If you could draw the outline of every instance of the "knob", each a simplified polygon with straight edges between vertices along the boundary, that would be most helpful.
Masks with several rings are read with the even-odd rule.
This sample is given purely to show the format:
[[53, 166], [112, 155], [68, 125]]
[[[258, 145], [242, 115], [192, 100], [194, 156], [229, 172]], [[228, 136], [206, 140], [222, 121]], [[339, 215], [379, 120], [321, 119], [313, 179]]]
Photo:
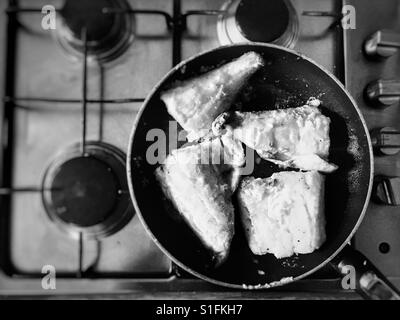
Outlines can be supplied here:
[[388, 30], [379, 30], [369, 37], [366, 41], [364, 45], [364, 49], [366, 54], [371, 57], [380, 58], [387, 58], [395, 54], [400, 47], [400, 33]]
[[392, 206], [400, 206], [400, 177], [377, 176], [374, 181], [374, 189], [373, 198], [376, 202]]
[[365, 94], [367, 99], [371, 105], [378, 107], [382, 107], [384, 108], [394, 104], [400, 102], [400, 80], [378, 80], [372, 82], [368, 84], [365, 90]]
[[394, 155], [400, 152], [400, 131], [394, 128], [390, 127], [386, 127], [382, 128], [371, 130], [371, 138], [374, 150], [381, 154], [386, 155]]

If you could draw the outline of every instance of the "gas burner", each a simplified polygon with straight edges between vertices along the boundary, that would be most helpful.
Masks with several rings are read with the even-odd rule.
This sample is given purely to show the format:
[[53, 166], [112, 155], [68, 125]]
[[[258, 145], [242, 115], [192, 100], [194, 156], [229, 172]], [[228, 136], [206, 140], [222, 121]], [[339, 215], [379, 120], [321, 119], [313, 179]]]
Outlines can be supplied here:
[[299, 31], [299, 24], [296, 12], [289, 0], [275, 0], [271, 1], [249, 0], [232, 0], [225, 3], [221, 9], [225, 12], [219, 17], [217, 27], [219, 42], [224, 45], [235, 43], [252, 42], [258, 42], [271, 43], [291, 48], [293, 48], [297, 40]]
[[43, 202], [47, 213], [53, 221], [72, 236], [77, 237], [81, 234], [85, 238], [100, 238], [114, 233], [122, 228], [133, 217], [133, 209], [126, 191], [128, 187], [125, 170], [125, 156], [121, 151], [110, 145], [103, 143], [90, 142], [85, 145], [85, 151], [84, 155], [80, 144], [74, 145], [58, 156], [46, 171], [43, 181]]
[[98, 61], [104, 63], [115, 59], [125, 52], [133, 40], [135, 22], [133, 16], [128, 14], [111, 14], [102, 12], [104, 8], [110, 8], [120, 10], [127, 10], [131, 8], [126, 0], [98, 0], [94, 1], [90, 0], [66, 0], [63, 7], [60, 12], [61, 18], [57, 19], [56, 36], [60, 44], [66, 52], [75, 57], [82, 58], [85, 51], [85, 36], [87, 43], [87, 51], [89, 61]]

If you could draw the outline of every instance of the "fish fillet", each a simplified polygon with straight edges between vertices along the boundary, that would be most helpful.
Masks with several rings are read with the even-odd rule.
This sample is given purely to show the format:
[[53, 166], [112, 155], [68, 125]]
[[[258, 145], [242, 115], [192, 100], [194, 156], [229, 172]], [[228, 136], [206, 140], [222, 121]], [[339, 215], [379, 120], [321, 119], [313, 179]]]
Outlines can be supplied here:
[[220, 115], [213, 123], [213, 132], [217, 135], [227, 131], [232, 131], [234, 136], [253, 149], [264, 159], [275, 163], [284, 167], [291, 167], [303, 170], [315, 170], [323, 172], [332, 172], [336, 170], [337, 166], [328, 162], [330, 143], [329, 133], [330, 125], [330, 119], [322, 114], [313, 101], [313, 105], [305, 105], [301, 107], [259, 112], [226, 112]]
[[174, 87], [162, 93], [161, 98], [166, 105], [169, 113], [188, 133], [187, 140], [192, 141], [205, 136], [211, 129], [212, 123], [219, 114], [229, 109], [235, 97], [249, 78], [252, 75], [263, 65], [263, 61], [260, 55], [254, 52], [248, 52], [240, 57], [218, 68], [192, 79], [180, 83]]
[[203, 243], [208, 248], [214, 253], [216, 264], [222, 263], [228, 255], [231, 241], [234, 234], [234, 210], [231, 199], [232, 194], [238, 185], [239, 181], [238, 166], [244, 164], [244, 153], [241, 143], [234, 141], [229, 135], [209, 140], [173, 151], [167, 158], [163, 165], [156, 170], [156, 175], [161, 184], [166, 196], [174, 205]]
[[304, 254], [311, 253], [322, 245], [325, 240], [324, 193], [324, 176], [316, 171], [309, 172], [284, 172], [274, 173], [271, 177], [264, 179], [248, 177], [242, 181], [238, 190], [238, 196], [242, 220], [251, 251], [258, 256], [268, 253], [274, 254], [278, 258], [289, 257], [296, 253]]

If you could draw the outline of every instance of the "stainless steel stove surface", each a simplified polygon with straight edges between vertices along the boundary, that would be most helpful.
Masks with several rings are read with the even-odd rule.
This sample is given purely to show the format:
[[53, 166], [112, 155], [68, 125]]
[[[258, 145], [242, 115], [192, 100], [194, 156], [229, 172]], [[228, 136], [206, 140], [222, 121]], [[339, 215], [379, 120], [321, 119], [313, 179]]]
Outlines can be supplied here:
[[[393, 31], [386, 47], [399, 45], [400, 1], [389, 0], [383, 5], [377, 0], [373, 1], [380, 23], [368, 19], [371, 8], [356, 0], [345, 0], [356, 7], [358, 29], [344, 31], [339, 24], [343, 2], [332, 0], [284, 0], [276, 7], [263, 6], [265, 15], [272, 11], [281, 18], [269, 21], [256, 11], [257, 1], [193, 0], [115, 0], [90, 1], [10, 0], [0, 2], [1, 22], [5, 27], [8, 18], [8, 27], [0, 37], [2, 47], [7, 50], [4, 59], [4, 102], [2, 110], [2, 176], [0, 192], [0, 294], [53, 294], [41, 288], [42, 268], [46, 265], [54, 266], [57, 272], [57, 293], [135, 293], [142, 298], [152, 292], [225, 292], [221, 289], [192, 278], [174, 265], [157, 247], [146, 233], [133, 209], [127, 190], [125, 174], [125, 154], [132, 125], [144, 99], [153, 86], [178, 62], [200, 52], [236, 41], [267, 41], [291, 47], [323, 65], [345, 83], [358, 101], [370, 128], [391, 126], [399, 129], [399, 85], [394, 83], [382, 95], [393, 99], [395, 105], [383, 110], [367, 106], [362, 95], [366, 82], [399, 75], [400, 55], [393, 50], [394, 56], [384, 61], [368, 62], [361, 50], [364, 39], [374, 31], [387, 28]], [[356, 235], [355, 244], [393, 280], [400, 279], [400, 248], [398, 207], [372, 203], [366, 220]], [[311, 278], [280, 290], [341, 292], [340, 279], [327, 267]], [[376, 159], [377, 173], [400, 177], [400, 161], [398, 156], [382, 156]], [[49, 3], [57, 9], [56, 30], [43, 30], [41, 8]], [[390, 201], [399, 201], [400, 189], [398, 181], [380, 184], [391, 187]], [[394, 142], [398, 147], [398, 131], [391, 131]], [[260, 296], [264, 293], [246, 293], [247, 297]], [[265, 33], [256, 28], [259, 23], [264, 24]]]
[[[35, 34], [21, 30], [18, 34], [15, 61], [15, 97], [30, 98], [15, 101], [13, 147], [12, 186], [16, 188], [29, 186], [49, 189], [58, 187], [65, 190], [49, 190], [44, 193], [44, 207], [41, 192], [12, 192], [9, 232], [10, 239], [9, 256], [12, 269], [18, 274], [40, 274], [43, 265], [53, 265], [60, 274], [81, 276], [87, 271], [96, 274], [130, 274], [136, 276], [170, 274], [170, 262], [158, 249], [146, 234], [133, 210], [129, 202], [125, 174], [125, 154], [120, 155], [122, 168], [113, 168], [111, 155], [100, 156], [90, 142], [112, 145], [123, 153], [126, 149], [129, 133], [135, 116], [142, 102], [121, 104], [91, 103], [86, 104], [86, 147], [82, 154], [78, 145], [74, 149], [73, 145], [82, 141], [82, 103], [33, 101], [37, 98], [60, 99], [83, 99], [82, 85], [83, 77], [82, 53], [72, 54], [58, 43], [58, 27], [53, 34], [40, 30], [41, 15], [19, 14], [19, 20], [28, 28], [38, 26]], [[167, 41], [140, 39], [141, 34], [146, 34], [146, 20], [131, 20], [136, 26], [137, 37], [121, 58], [121, 63], [114, 66], [102, 66], [90, 61], [87, 70], [87, 99], [100, 100], [107, 99], [142, 98], [162, 75], [171, 67], [170, 63], [159, 63], [152, 73], [147, 73], [147, 68], [160, 58], [159, 52], [171, 52]], [[83, 228], [69, 232], [69, 225], [78, 221], [68, 221], [68, 215], [80, 209], [85, 218], [93, 212], [104, 211], [94, 220], [104, 221], [107, 215], [114, 215], [118, 210], [129, 211], [123, 219], [127, 224], [119, 231], [104, 238], [100, 235], [97, 240], [91, 240], [89, 226], [97, 225], [98, 221], [82, 221]], [[99, 161], [97, 172], [88, 173], [91, 163], [77, 163], [77, 161]], [[61, 167], [71, 159], [75, 159], [75, 165], [83, 168], [65, 168], [66, 174]], [[53, 199], [71, 189], [70, 199]], [[122, 209], [116, 209], [114, 204], [119, 201], [125, 202]], [[80, 176], [80, 180], [72, 181], [71, 171]], [[113, 194], [119, 199], [103, 199], [106, 194]], [[158, 30], [165, 32], [165, 23], [161, 20]], [[112, 168], [109, 177], [105, 176], [102, 182], [100, 177]], [[122, 181], [108, 181], [118, 174]], [[64, 215], [64, 219], [54, 219], [54, 215]], [[37, 2], [36, 6], [40, 8], [47, 2]], [[155, 7], [164, 10], [163, 1]], [[95, 190], [101, 183], [104, 190]], [[25, 5], [33, 5], [32, 1], [26, 1]], [[62, 3], [53, 3], [57, 9]], [[114, 150], [106, 150], [110, 155]]]

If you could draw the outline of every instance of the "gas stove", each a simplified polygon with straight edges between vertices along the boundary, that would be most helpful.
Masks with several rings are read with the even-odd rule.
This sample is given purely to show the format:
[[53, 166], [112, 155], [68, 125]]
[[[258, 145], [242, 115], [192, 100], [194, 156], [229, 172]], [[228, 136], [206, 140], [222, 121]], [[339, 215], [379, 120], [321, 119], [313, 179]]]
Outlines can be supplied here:
[[[357, 101], [371, 130], [376, 152], [376, 174], [374, 195], [365, 219], [354, 240], [354, 245], [365, 254], [400, 288], [400, 239], [399, 235], [400, 173], [399, 142], [400, 58], [400, 0], [370, 1], [367, 7], [361, 0], [282, 0], [278, 1], [242, 0], [53, 0], [9, 0], [0, 2], [2, 31], [0, 60], [3, 64], [3, 101], [1, 129], [0, 246], [0, 294], [89, 294], [128, 293], [138, 297], [152, 297], [157, 295], [190, 297], [193, 292], [198, 292], [198, 297], [275, 297], [294, 293], [315, 292], [332, 296], [352, 293], [341, 289], [339, 276], [327, 267], [306, 280], [268, 292], [239, 292], [218, 288], [193, 278], [174, 265], [158, 248], [146, 233], [133, 209], [129, 196], [125, 174], [125, 154], [132, 125], [145, 97], [167, 71], [182, 60], [206, 50], [237, 42], [268, 42], [292, 48], [315, 60], [336, 75], [346, 86]], [[356, 16], [356, 29], [347, 29], [341, 25], [343, 5], [354, 6]], [[50, 267], [56, 272], [57, 290], [46, 290], [41, 283]], [[43, 28], [43, 18], [55, 9], [55, 28]]]

